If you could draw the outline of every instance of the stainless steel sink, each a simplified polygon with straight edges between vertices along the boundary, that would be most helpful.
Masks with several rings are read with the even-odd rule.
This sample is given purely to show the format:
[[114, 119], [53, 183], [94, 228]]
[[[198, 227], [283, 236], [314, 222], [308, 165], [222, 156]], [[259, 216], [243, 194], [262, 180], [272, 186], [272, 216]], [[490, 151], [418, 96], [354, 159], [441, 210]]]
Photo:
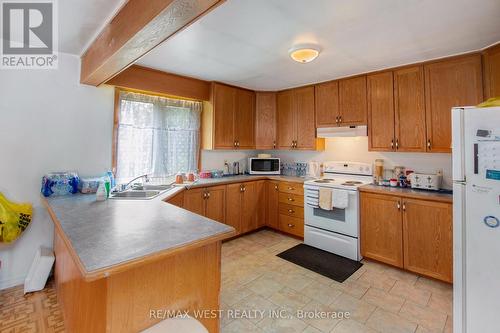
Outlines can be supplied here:
[[122, 192], [115, 193], [111, 193], [110, 198], [121, 199], [119, 198], [126, 199], [150, 199], [159, 195], [162, 191], [156, 190], [131, 190]]
[[145, 184], [147, 185], [141, 185], [133, 186], [132, 189], [134, 191], [151, 191], [149, 190], [158, 191], [164, 191], [169, 189], [172, 188], [172, 185], [151, 185]]

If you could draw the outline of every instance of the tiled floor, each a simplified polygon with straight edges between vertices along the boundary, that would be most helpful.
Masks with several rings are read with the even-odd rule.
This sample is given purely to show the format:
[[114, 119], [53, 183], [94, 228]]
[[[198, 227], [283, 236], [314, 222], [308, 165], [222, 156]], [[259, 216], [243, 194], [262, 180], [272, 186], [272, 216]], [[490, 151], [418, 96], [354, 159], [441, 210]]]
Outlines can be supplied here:
[[[296, 332], [310, 333], [325, 332], [380, 332], [384, 333], [425, 332], [452, 332], [452, 289], [449, 285], [424, 278], [383, 265], [367, 261], [361, 269], [343, 283], [336, 282], [274, 256], [300, 242], [297, 240], [268, 230], [264, 230], [223, 243], [221, 306], [226, 314], [221, 322], [221, 333]], [[25, 297], [20, 286], [0, 292], [0, 333], [32, 332], [43, 333], [64, 332], [64, 325], [52, 283], [45, 290]], [[298, 311], [309, 314], [349, 312], [349, 319], [329, 318], [296, 318]]]
[[[302, 332], [306, 333], [321, 332], [398, 332], [452, 332], [452, 289], [450, 285], [425, 278], [384, 265], [365, 260], [363, 267], [343, 283], [339, 283], [274, 256], [301, 242], [269, 230], [265, 230], [224, 243], [222, 251], [222, 284], [221, 305], [232, 318], [227, 317], [222, 320], [222, 333], [243, 332]], [[349, 319], [303, 319], [295, 318], [287, 319], [288, 315], [296, 315], [298, 310], [306, 311], [349, 312]], [[268, 312], [256, 318], [243, 318], [242, 314], [236, 315], [235, 311], [244, 309], [276, 310], [271, 317]], [[282, 308], [285, 312], [279, 312]]]

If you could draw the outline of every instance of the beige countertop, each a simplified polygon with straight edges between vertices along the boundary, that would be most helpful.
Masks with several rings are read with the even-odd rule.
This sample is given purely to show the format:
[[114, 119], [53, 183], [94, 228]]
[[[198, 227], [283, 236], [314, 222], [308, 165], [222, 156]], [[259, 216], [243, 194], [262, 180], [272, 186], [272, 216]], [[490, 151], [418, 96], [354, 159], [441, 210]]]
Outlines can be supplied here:
[[395, 187], [391, 187], [372, 185], [364, 185], [359, 188], [360, 192], [365, 192], [385, 194], [402, 196], [410, 198], [414, 198], [428, 200], [444, 202], [453, 203], [453, 195], [448, 193], [444, 193], [436, 191], [422, 190], [416, 189]]

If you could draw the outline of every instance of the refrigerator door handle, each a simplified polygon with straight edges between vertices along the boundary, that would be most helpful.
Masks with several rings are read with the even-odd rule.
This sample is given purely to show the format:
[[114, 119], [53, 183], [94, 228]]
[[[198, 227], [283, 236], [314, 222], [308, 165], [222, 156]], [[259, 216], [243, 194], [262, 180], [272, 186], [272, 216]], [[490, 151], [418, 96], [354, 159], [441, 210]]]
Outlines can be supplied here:
[[478, 154], [478, 143], [475, 143], [474, 146], [474, 174], [478, 174], [479, 169]]

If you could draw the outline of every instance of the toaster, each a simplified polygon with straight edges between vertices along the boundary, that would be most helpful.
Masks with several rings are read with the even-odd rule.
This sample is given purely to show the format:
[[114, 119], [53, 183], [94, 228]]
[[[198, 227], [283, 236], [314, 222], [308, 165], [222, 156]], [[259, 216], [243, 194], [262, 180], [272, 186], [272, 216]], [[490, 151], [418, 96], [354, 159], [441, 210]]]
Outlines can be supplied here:
[[411, 188], [423, 189], [430, 190], [440, 190], [441, 186], [442, 178], [442, 174], [428, 174], [416, 173], [412, 173], [410, 176]]

